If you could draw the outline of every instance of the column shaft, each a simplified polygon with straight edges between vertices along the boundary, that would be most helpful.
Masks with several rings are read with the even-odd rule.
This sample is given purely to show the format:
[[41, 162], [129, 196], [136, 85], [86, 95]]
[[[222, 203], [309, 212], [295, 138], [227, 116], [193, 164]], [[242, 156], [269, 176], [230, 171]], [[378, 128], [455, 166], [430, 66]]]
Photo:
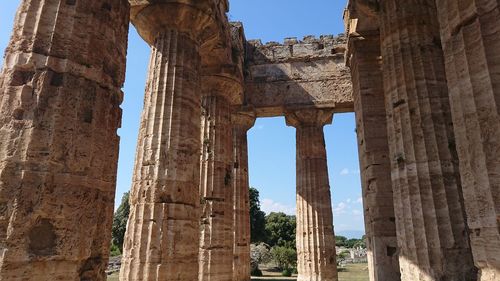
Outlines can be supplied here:
[[370, 281], [395, 281], [400, 280], [395, 219], [388, 143], [387, 136], [387, 126], [385, 110], [383, 82], [381, 69], [380, 38], [377, 30], [367, 34], [362, 34], [355, 38], [351, 38], [349, 47], [351, 51], [350, 63], [353, 85], [354, 106], [356, 115], [357, 130], [363, 197], [364, 212], [370, 276]]
[[437, 19], [434, 1], [409, 1], [385, 0], [381, 5], [381, 44], [389, 142], [398, 239], [402, 280], [471, 280], [474, 273], [466, 228], [461, 187], [456, 156], [442, 51], [439, 38]]
[[127, 42], [129, 9], [127, 1], [118, 0], [60, 1], [42, 1], [22, 0], [18, 10], [11, 39], [5, 54], [4, 68], [0, 74], [0, 249], [0, 280], [94, 280], [101, 281], [106, 280], [105, 270], [108, 262], [115, 191], [119, 139], [117, 132], [121, 118], [122, 87], [124, 79]]
[[306, 112], [304, 117], [301, 112], [287, 115], [287, 122], [297, 128], [296, 137], [297, 154], [296, 158], [297, 178], [297, 228], [296, 235], [299, 281], [334, 281], [338, 280], [336, 265], [336, 257], [330, 189], [328, 176], [326, 152], [323, 129], [325, 115], [327, 120], [331, 120], [331, 113], [326, 113], [319, 110], [313, 110], [319, 112]]
[[233, 259], [233, 192], [232, 179], [233, 157], [233, 139], [231, 127], [231, 113], [229, 101], [221, 95], [208, 95], [203, 98], [203, 117], [202, 121], [203, 147], [201, 170], [201, 182], [200, 189], [202, 205], [201, 224], [200, 259], [200, 271], [198, 280], [203, 281], [213, 280], [222, 281], [232, 281]]
[[234, 159], [233, 176], [234, 198], [234, 250], [233, 273], [233, 281], [250, 281], [250, 234], [250, 210], [249, 187], [248, 156], [247, 132], [255, 121], [255, 117], [242, 114], [234, 114], [237, 116], [232, 120], [233, 126], [233, 151]]
[[138, 143], [130, 201], [130, 214], [125, 242], [120, 280], [183, 280], [190, 281], [198, 279], [199, 198], [199, 154], [201, 147], [199, 134], [200, 130], [199, 116], [201, 115], [199, 70], [200, 66], [199, 45], [186, 34], [170, 29], [158, 34], [152, 48], [146, 92]]
[[441, 29], [441, 35], [444, 52], [453, 121], [455, 129], [456, 143], [460, 164], [460, 169], [472, 249], [475, 265], [480, 269], [479, 280], [484, 281], [500, 280], [500, 116], [500, 3], [495, 0], [476, 0], [472, 1], [456, 0], [436, 1]]

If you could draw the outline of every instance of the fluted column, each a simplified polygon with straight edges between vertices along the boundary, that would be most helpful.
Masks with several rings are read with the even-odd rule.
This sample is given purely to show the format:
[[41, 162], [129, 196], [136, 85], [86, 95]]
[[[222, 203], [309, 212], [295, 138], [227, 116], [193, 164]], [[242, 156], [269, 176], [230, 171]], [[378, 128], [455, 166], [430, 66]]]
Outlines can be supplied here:
[[106, 280], [105, 270], [108, 262], [116, 180], [119, 139], [117, 133], [121, 120], [122, 87], [124, 80], [129, 11], [128, 2], [118, 0], [57, 1], [22, 0], [18, 10], [11, 39], [5, 54], [4, 67], [0, 76], [0, 280], [94, 280], [101, 281]]
[[198, 159], [200, 143], [199, 136], [199, 124], [193, 116], [199, 116], [200, 110], [199, 75], [200, 59], [198, 52], [199, 45], [186, 34], [173, 30], [169, 30], [158, 34], [157, 38], [152, 48], [144, 106], [139, 137], [130, 199], [131, 207], [124, 248], [124, 253], [120, 275], [120, 280], [195, 280], [197, 276], [197, 240], [199, 199], [197, 195], [198, 187]]
[[476, 0], [472, 1], [456, 0], [440, 0], [436, 2], [441, 29], [441, 36], [444, 52], [453, 123], [455, 128], [456, 144], [459, 159], [464, 198], [474, 261], [479, 270], [479, 280], [484, 281], [500, 280], [500, 112], [500, 3], [496, 0]]
[[296, 127], [296, 141], [297, 153], [296, 157], [297, 181], [297, 233], [296, 237], [298, 260], [298, 281], [334, 281], [338, 280], [336, 264], [336, 257], [330, 189], [328, 175], [326, 151], [323, 129], [324, 125], [332, 122], [332, 111], [312, 109], [289, 112], [286, 116], [287, 125]]
[[207, 6], [212, 2], [207, 0], [188, 5], [182, 2], [170, 1], [163, 3], [140, 3], [132, 1], [132, 21], [143, 38], [150, 44], [152, 49], [143, 111], [136, 156], [133, 180], [130, 198], [130, 215], [126, 234], [120, 280], [125, 281], [150, 280], [179, 280], [192, 281], [198, 279], [198, 253], [200, 204], [199, 193], [199, 164], [201, 147], [200, 136], [201, 97], [200, 82], [201, 61], [200, 48], [202, 37], [212, 20], [211, 10]]
[[381, 4], [381, 45], [389, 143], [397, 229], [402, 280], [474, 280], [474, 273], [463, 205], [463, 198], [454, 143], [454, 138], [442, 52], [434, 0], [416, 1], [383, 0]]
[[[202, 208], [201, 219], [199, 281], [219, 280], [224, 281], [231, 281], [233, 274], [233, 253], [234, 249], [233, 238], [233, 198], [234, 194], [232, 185], [233, 153], [233, 133], [231, 129], [231, 100], [230, 95], [242, 92], [228, 86], [220, 77], [207, 77], [203, 82], [204, 94], [203, 98], [202, 133], [203, 149], [201, 163], [201, 177], [200, 192]], [[235, 80], [236, 87], [242, 87]]]
[[377, 30], [368, 32], [353, 32], [349, 37], [349, 64], [351, 71], [353, 86], [354, 107], [356, 115], [357, 130], [364, 212], [370, 279], [372, 281], [395, 281], [400, 280], [396, 231], [388, 142], [387, 137], [387, 124], [385, 110], [383, 82], [381, 68], [380, 41], [379, 34]]
[[249, 188], [248, 155], [247, 132], [254, 124], [255, 118], [253, 113], [236, 113], [232, 115], [233, 145], [233, 178], [234, 200], [234, 249], [233, 272], [233, 281], [250, 281], [250, 237], [251, 233], [250, 228], [250, 207]]

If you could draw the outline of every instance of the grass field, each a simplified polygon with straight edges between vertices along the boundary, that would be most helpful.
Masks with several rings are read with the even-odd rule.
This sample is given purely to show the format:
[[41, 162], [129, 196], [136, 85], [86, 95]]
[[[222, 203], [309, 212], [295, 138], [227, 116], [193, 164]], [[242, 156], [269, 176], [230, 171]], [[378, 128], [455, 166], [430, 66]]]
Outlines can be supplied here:
[[[367, 264], [350, 264], [352, 265], [347, 265], [343, 271], [339, 272], [339, 281], [368, 281], [368, 273]], [[269, 281], [274, 281], [278, 280], [283, 281], [295, 281], [295, 278], [271, 277], [264, 277], [260, 278], [252, 278], [252, 280]], [[112, 275], [108, 276], [108, 281], [119, 281], [117, 273]]]
[[368, 266], [365, 262], [364, 264], [350, 264], [345, 267], [345, 270], [339, 272], [339, 281], [367, 281], [369, 280], [368, 273]]
[[108, 275], [107, 281], [119, 281], [119, 277], [118, 273], [114, 273], [116, 274]]

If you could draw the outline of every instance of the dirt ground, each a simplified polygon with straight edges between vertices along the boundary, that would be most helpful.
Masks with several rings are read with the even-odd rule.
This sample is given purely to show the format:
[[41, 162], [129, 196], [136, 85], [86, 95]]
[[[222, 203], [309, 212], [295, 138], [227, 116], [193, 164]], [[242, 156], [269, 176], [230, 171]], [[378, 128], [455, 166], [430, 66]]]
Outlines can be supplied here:
[[[368, 264], [351, 264], [342, 269], [339, 273], [339, 281], [368, 281]], [[266, 276], [260, 277], [253, 277], [252, 280], [269, 281], [273, 280], [288, 281], [295, 281], [297, 277], [281, 277], [280, 272], [276, 272], [263, 270], [263, 274]], [[119, 281], [117, 273], [112, 275], [108, 276], [108, 281]]]

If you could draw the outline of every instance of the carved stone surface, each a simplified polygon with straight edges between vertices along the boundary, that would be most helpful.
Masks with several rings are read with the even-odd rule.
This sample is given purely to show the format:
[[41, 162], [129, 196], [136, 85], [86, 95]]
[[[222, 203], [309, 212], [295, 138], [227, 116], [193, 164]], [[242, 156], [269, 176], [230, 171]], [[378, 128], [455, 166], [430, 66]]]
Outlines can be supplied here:
[[22, 0], [0, 78], [0, 280], [57, 280], [104, 281], [109, 252], [119, 141], [116, 131], [120, 125], [129, 18], [152, 51], [130, 200], [131, 210], [120, 276], [122, 281], [196, 280], [249, 281], [250, 243], [247, 140], [246, 133], [257, 117], [286, 115], [287, 124], [297, 128], [297, 242], [299, 281], [337, 281], [335, 246], [323, 127], [331, 121], [333, 112], [356, 111], [366, 225], [370, 281], [470, 281], [497, 281], [500, 277], [500, 15], [499, 0], [350, 0], [344, 16], [348, 35], [285, 39], [283, 44], [246, 41], [242, 24], [227, 22], [228, 0], [88, 0], [44, 1]]
[[231, 281], [233, 272], [233, 258], [234, 246], [233, 221], [234, 217], [233, 202], [233, 147], [232, 143], [233, 139], [231, 127], [231, 113], [230, 104], [221, 92], [217, 95], [208, 95], [203, 97], [202, 130], [203, 149], [201, 163], [201, 179], [200, 190], [202, 211], [201, 215], [200, 264], [199, 281], [212, 280]]
[[472, 249], [476, 266], [479, 270], [479, 280], [484, 281], [500, 280], [500, 54], [500, 3], [494, 0], [456, 1], [444, 0], [436, 2], [441, 28], [441, 36], [445, 59], [452, 114], [455, 129], [456, 145], [460, 162], [460, 169]]
[[58, 1], [38, 1], [24, 0], [19, 7], [11, 40], [5, 54], [4, 67], [0, 76], [0, 280], [91, 280], [106, 281], [105, 270], [108, 262], [115, 190], [119, 139], [117, 133], [121, 117], [122, 87], [124, 80], [128, 27], [128, 3], [120, 0]]
[[200, 130], [199, 118], [192, 117], [201, 115], [200, 70], [199, 44], [187, 35], [176, 30], [166, 30], [159, 34], [152, 48], [145, 98], [138, 143], [130, 201], [130, 214], [125, 241], [120, 280], [196, 280], [198, 276], [198, 246], [199, 228], [199, 153], [201, 146], [199, 134]]
[[215, 60], [210, 60], [203, 68], [202, 86], [203, 90], [201, 125], [202, 123], [201, 137], [203, 145], [201, 157], [201, 179], [200, 188], [201, 204], [200, 263], [199, 280], [223, 280], [231, 281], [233, 277], [234, 231], [234, 200], [233, 173], [233, 139], [231, 121], [231, 114], [233, 107], [241, 105], [243, 96], [242, 79], [243, 60], [241, 56], [225, 56], [235, 50], [242, 49], [243, 40], [242, 25], [232, 24], [229, 28], [224, 30], [231, 34], [224, 37], [230, 41], [226, 42], [231, 48], [219, 48], [213, 52], [222, 54]]
[[324, 36], [319, 39], [312, 37], [307, 37], [302, 41], [292, 38], [286, 39], [284, 44], [271, 42], [264, 45], [258, 40], [250, 41], [248, 45], [247, 58], [247, 75], [245, 79], [246, 104], [252, 105], [259, 117], [277, 116], [284, 115], [286, 108], [322, 108], [333, 109], [337, 112], [353, 111], [352, 96], [349, 70], [345, 67], [344, 56], [346, 40], [345, 36], [336, 37], [330, 36]]
[[468, 239], [458, 167], [445, 73], [434, 1], [430, 0], [422, 1], [412, 0], [403, 2], [396, 0], [381, 1], [381, 49], [383, 61], [383, 71], [392, 177], [402, 280], [473, 280], [475, 274]]
[[249, 186], [248, 157], [247, 131], [254, 125], [255, 119], [255, 114], [251, 113], [238, 113], [232, 115], [233, 139], [233, 157], [234, 155], [233, 172], [234, 204], [234, 249], [233, 272], [233, 281], [250, 281], [250, 209]]
[[298, 272], [298, 281], [338, 281], [336, 262], [336, 258], [332, 208], [324, 137], [323, 126], [332, 122], [332, 111], [312, 109], [288, 112], [286, 116], [287, 125], [296, 127], [296, 140], [297, 154], [296, 158], [297, 180], [297, 224], [296, 239], [298, 260], [297, 264]]
[[378, 32], [365, 32], [360, 34], [354, 33], [349, 36], [349, 52], [351, 56], [349, 60], [353, 85], [353, 94], [356, 119], [363, 199], [368, 263], [369, 263], [370, 281], [395, 281], [400, 280], [396, 231], [389, 151], [387, 136], [387, 127], [382, 74], [381, 70], [380, 39]]

